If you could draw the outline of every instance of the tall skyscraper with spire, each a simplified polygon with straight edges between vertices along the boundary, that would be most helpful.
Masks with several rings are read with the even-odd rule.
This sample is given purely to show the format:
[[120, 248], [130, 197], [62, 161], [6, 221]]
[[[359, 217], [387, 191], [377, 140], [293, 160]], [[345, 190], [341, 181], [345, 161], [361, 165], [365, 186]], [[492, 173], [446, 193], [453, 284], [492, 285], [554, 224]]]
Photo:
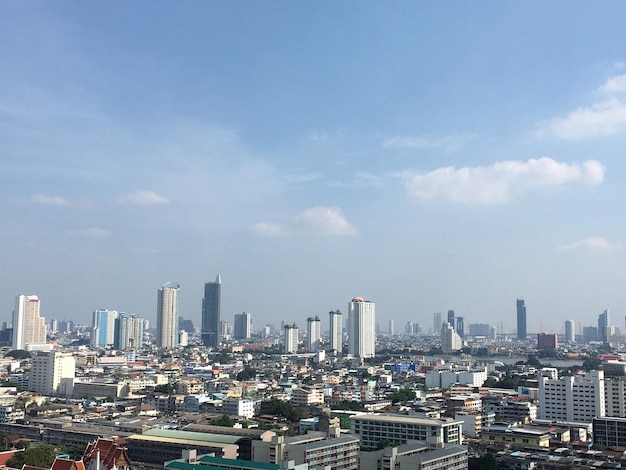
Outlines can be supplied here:
[[202, 318], [201, 333], [202, 345], [210, 347], [217, 348], [220, 343], [220, 333], [221, 329], [220, 324], [221, 294], [221, 277], [218, 273], [215, 282], [209, 282], [205, 283], [204, 296], [202, 303]]
[[157, 346], [161, 348], [172, 348], [178, 346], [178, 341], [179, 301], [179, 295], [180, 285], [175, 282], [168, 282], [158, 290], [157, 315]]
[[527, 322], [525, 301], [522, 299], [516, 299], [517, 323], [517, 338], [522, 341], [527, 339]]
[[17, 350], [31, 349], [39, 350], [46, 349], [46, 333], [45, 318], [40, 316], [40, 303], [39, 298], [35, 295], [19, 295], [16, 299], [16, 306], [13, 315], [13, 328], [12, 349]]
[[340, 354], [342, 351], [342, 312], [338, 309], [335, 311], [329, 311], [330, 322], [329, 333], [330, 350]]
[[375, 343], [376, 339], [375, 328], [375, 303], [370, 301], [366, 301], [363, 297], [357, 296], [349, 303], [349, 317], [348, 321], [349, 325], [348, 334], [348, 354], [355, 357], [366, 358], [375, 356]]

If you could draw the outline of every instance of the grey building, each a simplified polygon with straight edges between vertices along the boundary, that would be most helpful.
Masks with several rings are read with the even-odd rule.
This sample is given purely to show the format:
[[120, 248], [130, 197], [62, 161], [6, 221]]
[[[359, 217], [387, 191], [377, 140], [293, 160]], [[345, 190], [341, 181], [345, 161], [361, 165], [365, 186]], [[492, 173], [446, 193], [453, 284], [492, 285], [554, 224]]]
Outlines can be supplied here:
[[221, 278], [218, 274], [215, 282], [209, 282], [205, 283], [204, 296], [202, 303], [202, 314], [201, 337], [203, 346], [218, 347], [220, 342], [220, 315], [221, 293]]

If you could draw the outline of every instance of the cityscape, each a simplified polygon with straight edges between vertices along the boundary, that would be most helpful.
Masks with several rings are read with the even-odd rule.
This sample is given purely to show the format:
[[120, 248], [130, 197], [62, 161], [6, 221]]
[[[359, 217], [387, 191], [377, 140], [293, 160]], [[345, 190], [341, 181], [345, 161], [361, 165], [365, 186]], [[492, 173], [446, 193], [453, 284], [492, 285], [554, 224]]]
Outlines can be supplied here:
[[626, 468], [626, 159], [626, 27], [626, 3], [617, 1], [473, 2], [338, 2], [147, 0], [101, 2], [6, 0], [0, 3], [0, 434], [0, 470], [589, 470]]

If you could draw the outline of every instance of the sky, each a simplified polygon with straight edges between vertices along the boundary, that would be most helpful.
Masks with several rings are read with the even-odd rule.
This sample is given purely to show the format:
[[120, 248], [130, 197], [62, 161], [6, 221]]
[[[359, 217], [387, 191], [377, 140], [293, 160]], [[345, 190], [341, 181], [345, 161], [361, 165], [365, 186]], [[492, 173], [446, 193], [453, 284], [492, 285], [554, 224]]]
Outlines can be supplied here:
[[562, 332], [565, 319], [595, 326], [598, 314], [609, 307], [612, 324], [624, 329], [626, 245], [626, 28], [626, 2], [548, 2], [280, 1], [0, 1], [0, 321], [10, 321], [17, 294], [39, 295], [42, 316], [90, 324], [93, 310], [103, 308], [138, 313], [155, 322], [157, 289], [168, 281], [180, 282], [180, 314], [199, 325], [204, 282], [222, 278], [222, 318], [232, 322], [234, 312], [250, 312], [255, 327], [287, 320], [305, 327], [307, 316], [320, 315], [326, 329], [329, 310], [346, 310], [355, 295], [376, 302], [376, 317], [384, 332], [391, 317], [399, 331], [407, 321], [420, 323], [426, 332], [433, 327], [433, 313], [453, 309], [469, 323], [502, 323], [506, 332], [515, 330], [515, 299], [525, 298], [529, 332]]

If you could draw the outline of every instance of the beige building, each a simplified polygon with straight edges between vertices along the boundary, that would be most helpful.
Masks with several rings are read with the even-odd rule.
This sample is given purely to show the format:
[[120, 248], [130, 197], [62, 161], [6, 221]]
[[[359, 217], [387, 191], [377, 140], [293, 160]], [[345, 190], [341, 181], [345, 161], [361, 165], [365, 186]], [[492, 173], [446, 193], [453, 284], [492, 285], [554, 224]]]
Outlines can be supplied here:
[[75, 362], [74, 358], [71, 354], [58, 352], [38, 352], [32, 359], [32, 363], [29, 384], [29, 390], [51, 396], [72, 396], [73, 392], [73, 383], [75, 376]]
[[292, 390], [292, 394], [291, 403], [294, 406], [308, 406], [313, 405], [324, 404], [324, 398], [323, 389], [318, 387], [304, 386]]

